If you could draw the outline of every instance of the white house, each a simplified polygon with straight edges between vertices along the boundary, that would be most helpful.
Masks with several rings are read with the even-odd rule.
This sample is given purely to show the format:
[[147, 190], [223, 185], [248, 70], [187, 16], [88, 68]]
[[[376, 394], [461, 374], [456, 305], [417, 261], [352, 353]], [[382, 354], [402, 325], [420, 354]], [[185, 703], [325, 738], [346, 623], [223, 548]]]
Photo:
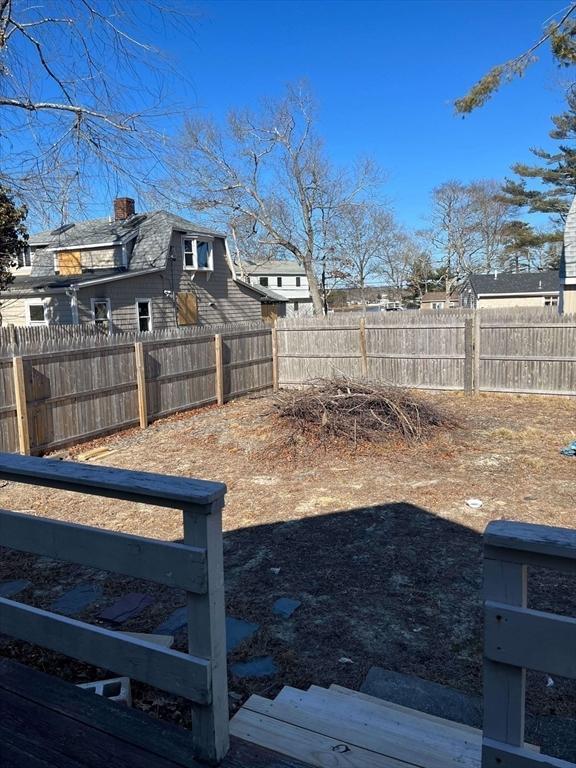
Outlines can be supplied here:
[[304, 269], [295, 260], [286, 260], [269, 260], [261, 263], [247, 262], [243, 263], [244, 279], [252, 285], [270, 289], [287, 301], [286, 308], [286, 316], [303, 315], [313, 315], [312, 299], [310, 294], [308, 280]]

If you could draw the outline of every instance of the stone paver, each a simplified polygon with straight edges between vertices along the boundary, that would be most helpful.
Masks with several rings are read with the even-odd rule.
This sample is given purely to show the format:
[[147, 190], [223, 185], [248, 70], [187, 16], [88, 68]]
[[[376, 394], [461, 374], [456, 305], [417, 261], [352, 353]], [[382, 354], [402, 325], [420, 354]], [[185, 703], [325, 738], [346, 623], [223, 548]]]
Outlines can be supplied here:
[[138, 615], [154, 602], [153, 598], [149, 595], [140, 593], [129, 593], [124, 595], [112, 605], [105, 609], [100, 614], [100, 618], [117, 624], [122, 624]]
[[278, 673], [279, 669], [274, 660], [271, 656], [255, 658], [245, 662], [239, 662], [231, 665], [231, 670], [234, 675], [239, 678], [252, 677], [260, 678], [273, 676]]
[[55, 612], [70, 616], [78, 614], [93, 603], [102, 598], [102, 590], [100, 586], [90, 583], [86, 583], [77, 586], [61, 595], [58, 599], [53, 602], [51, 609]]
[[31, 584], [31, 582], [27, 580], [14, 580], [12, 581], [5, 581], [0, 583], [0, 597], [9, 598], [27, 589]]
[[273, 613], [284, 618], [289, 618], [301, 604], [301, 601], [292, 598], [282, 597], [275, 601], [272, 608]]

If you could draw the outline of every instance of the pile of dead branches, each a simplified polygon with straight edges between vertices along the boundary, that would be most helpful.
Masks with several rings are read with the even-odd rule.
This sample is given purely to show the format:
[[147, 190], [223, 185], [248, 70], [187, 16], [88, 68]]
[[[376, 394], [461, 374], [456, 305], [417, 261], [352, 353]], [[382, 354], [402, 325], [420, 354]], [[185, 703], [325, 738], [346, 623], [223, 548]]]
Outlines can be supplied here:
[[317, 380], [305, 389], [282, 391], [275, 397], [275, 407], [279, 416], [290, 422], [295, 432], [324, 442], [332, 438], [344, 439], [355, 445], [366, 442], [381, 442], [395, 436], [410, 442], [421, 440], [436, 429], [454, 427], [456, 423], [454, 419], [426, 397], [413, 391], [378, 383], [339, 378]]

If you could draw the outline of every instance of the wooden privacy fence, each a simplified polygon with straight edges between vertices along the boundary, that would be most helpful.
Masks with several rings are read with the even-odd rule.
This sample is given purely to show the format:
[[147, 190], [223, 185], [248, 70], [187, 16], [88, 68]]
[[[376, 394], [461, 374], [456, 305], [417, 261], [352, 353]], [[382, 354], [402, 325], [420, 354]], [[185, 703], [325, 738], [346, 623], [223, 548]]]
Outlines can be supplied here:
[[278, 377], [280, 386], [296, 386], [317, 378], [338, 376], [363, 377], [400, 386], [428, 389], [569, 395], [576, 395], [576, 316], [559, 316], [556, 312], [544, 310], [481, 310], [477, 312], [419, 312], [373, 313], [294, 320], [279, 320], [275, 332], [278, 349]]
[[180, 411], [212, 403], [222, 404], [225, 400], [272, 387], [273, 376], [271, 331], [269, 327], [225, 327], [182, 334], [150, 334], [93, 338], [90, 342], [82, 339], [75, 345], [67, 341], [44, 345], [44, 350], [25, 353], [19, 348], [16, 356], [0, 356], [0, 451], [28, 453], [38, 453], [135, 425], [146, 427], [150, 421]]
[[188, 654], [176, 651], [5, 598], [0, 598], [0, 626], [4, 634], [50, 649], [184, 697], [193, 702], [193, 722], [189, 755], [216, 762], [223, 758], [228, 748], [228, 710], [222, 534], [222, 511], [226, 487], [219, 483], [5, 454], [0, 456], [0, 478], [43, 486], [132, 501], [183, 511], [183, 544], [155, 540], [0, 509], [0, 546], [149, 580], [185, 590], [188, 610]]

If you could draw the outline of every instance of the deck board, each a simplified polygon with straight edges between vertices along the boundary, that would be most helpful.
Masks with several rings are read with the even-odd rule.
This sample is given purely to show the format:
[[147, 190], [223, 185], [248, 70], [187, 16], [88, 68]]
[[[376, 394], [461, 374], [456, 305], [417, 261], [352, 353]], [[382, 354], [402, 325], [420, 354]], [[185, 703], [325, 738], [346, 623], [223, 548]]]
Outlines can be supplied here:
[[[201, 768], [202, 764], [191, 759], [191, 735], [187, 730], [153, 718], [139, 711], [116, 704], [54, 677], [6, 659], [0, 659], [0, 765], [4, 768], [138, 768]], [[237, 739], [232, 739], [230, 752], [222, 763], [222, 768], [307, 768], [303, 763]]]

